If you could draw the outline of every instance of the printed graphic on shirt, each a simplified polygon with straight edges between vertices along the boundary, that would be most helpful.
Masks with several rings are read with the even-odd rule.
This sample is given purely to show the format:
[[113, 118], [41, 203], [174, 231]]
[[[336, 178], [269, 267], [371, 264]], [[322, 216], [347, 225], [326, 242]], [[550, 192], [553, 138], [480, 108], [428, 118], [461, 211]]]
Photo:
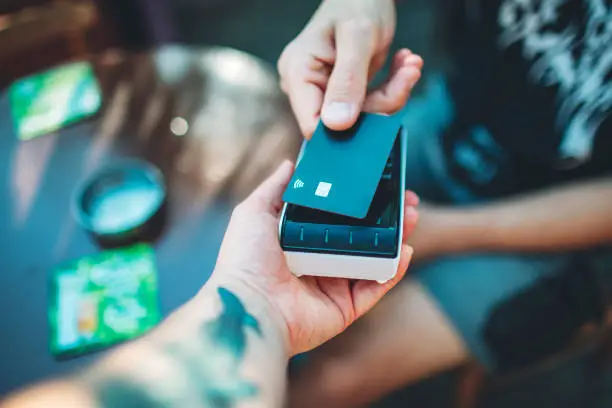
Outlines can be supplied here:
[[559, 151], [560, 159], [588, 160], [593, 150], [594, 140], [600, 125], [609, 114], [612, 106], [612, 0], [503, 0], [498, 17], [500, 28], [499, 46], [505, 48], [519, 44], [523, 56], [530, 66], [529, 77], [536, 85], [558, 89], [556, 126], [563, 136]]
[[495, 141], [487, 129], [481, 126], [477, 126], [471, 128], [465, 138], [458, 141], [454, 149], [453, 155], [456, 162], [463, 170], [473, 184], [480, 185], [487, 185], [493, 181], [506, 159], [504, 151]]

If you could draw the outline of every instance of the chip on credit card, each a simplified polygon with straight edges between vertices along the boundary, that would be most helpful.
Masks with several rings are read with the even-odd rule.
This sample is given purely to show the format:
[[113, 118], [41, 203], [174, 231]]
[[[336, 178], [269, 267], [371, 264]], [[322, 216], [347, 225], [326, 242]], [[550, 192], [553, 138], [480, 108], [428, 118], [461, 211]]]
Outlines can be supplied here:
[[320, 122], [311, 139], [306, 145], [290, 182], [283, 196], [283, 200], [288, 203], [361, 219], [366, 217], [390, 154], [401, 126], [400, 118], [396, 115], [391, 116], [376, 114], [362, 113], [354, 126], [346, 131], [334, 131], [326, 127]]

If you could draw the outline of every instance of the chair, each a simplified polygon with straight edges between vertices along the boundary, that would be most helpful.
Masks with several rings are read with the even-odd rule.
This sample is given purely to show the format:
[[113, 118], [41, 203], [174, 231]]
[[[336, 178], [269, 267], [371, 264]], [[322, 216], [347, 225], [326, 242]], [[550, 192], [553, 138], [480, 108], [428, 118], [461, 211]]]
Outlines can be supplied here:
[[42, 0], [35, 4], [31, 1], [24, 7], [21, 2], [15, 2], [14, 7], [3, 6], [0, 10], [0, 64], [3, 68], [0, 74], [0, 87], [20, 76], [34, 72], [69, 58], [84, 57], [88, 51], [86, 34], [97, 22], [97, 11], [95, 5], [89, 0], [78, 1], [62, 0]]

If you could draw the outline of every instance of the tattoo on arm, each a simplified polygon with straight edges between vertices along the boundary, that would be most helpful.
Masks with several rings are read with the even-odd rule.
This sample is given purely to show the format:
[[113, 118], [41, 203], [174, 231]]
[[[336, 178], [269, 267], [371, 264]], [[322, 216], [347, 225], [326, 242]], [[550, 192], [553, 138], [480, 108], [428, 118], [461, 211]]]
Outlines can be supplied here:
[[[177, 373], [187, 380], [188, 384], [176, 387], [164, 387], [164, 384], [148, 383], [130, 378], [129, 374], [107, 376], [93, 382], [93, 390], [100, 407], [107, 408], [143, 408], [147, 407], [159, 408], [193, 406], [194, 402], [204, 407], [227, 408], [234, 407], [240, 400], [257, 395], [258, 389], [256, 385], [242, 378], [240, 374], [240, 368], [246, 351], [248, 330], [252, 330], [261, 337], [262, 333], [258, 322], [246, 309], [238, 297], [225, 288], [217, 288], [222, 307], [219, 316], [203, 324], [196, 341], [188, 340], [160, 346], [158, 352], [170, 357], [177, 364], [177, 371], [168, 374], [167, 383], [177, 381]], [[174, 392], [164, 392], [160, 390], [173, 388]]]

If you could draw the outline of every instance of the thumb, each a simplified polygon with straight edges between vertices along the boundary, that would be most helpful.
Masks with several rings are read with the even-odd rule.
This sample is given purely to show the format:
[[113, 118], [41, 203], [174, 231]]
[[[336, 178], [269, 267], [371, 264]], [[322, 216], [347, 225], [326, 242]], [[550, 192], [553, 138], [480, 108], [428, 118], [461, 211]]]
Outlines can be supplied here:
[[266, 179], [245, 201], [245, 205], [257, 207], [257, 210], [271, 213], [275, 215], [278, 213], [282, 204], [282, 196], [284, 191], [290, 180], [293, 173], [294, 167], [293, 163], [286, 159], [276, 170], [273, 174]]
[[334, 130], [344, 130], [350, 128], [356, 121], [361, 111], [367, 90], [368, 80], [368, 72], [372, 57], [376, 33], [373, 26], [356, 22], [346, 22], [338, 25], [335, 32], [336, 48], [336, 60], [328, 83], [321, 114], [321, 119], [326, 126]]
[[357, 282], [352, 288], [356, 318], [360, 317], [370, 310], [376, 303], [404, 277], [411, 260], [413, 252], [413, 248], [406, 244], [402, 245], [399, 263], [398, 270], [394, 278], [387, 282], [380, 284], [378, 282], [362, 280]]

